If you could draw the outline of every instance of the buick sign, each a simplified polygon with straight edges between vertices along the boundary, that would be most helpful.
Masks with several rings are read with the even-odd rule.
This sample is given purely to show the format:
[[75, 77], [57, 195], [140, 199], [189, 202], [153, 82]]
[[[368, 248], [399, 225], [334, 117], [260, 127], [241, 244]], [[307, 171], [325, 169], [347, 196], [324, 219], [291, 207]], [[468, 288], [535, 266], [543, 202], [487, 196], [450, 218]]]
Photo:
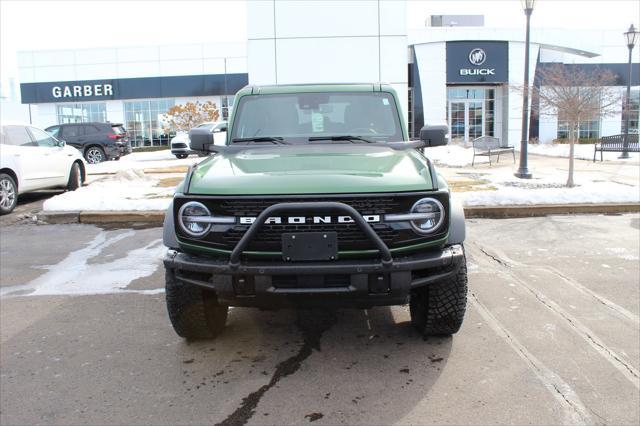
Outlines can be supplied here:
[[[458, 71], [460, 76], [491, 76], [495, 75], [495, 68], [462, 68]], [[468, 59], [471, 64], [475, 66], [479, 66], [485, 63], [487, 56], [485, 52], [482, 48], [475, 48], [470, 51], [468, 55]]]
[[446, 44], [446, 67], [447, 83], [457, 84], [476, 83], [504, 83], [508, 82], [508, 60], [509, 56], [508, 47], [508, 43], [503, 41], [448, 41]]
[[484, 50], [480, 48], [476, 48], [472, 50], [471, 50], [468, 57], [471, 64], [477, 66], [482, 65], [486, 60], [486, 54]]

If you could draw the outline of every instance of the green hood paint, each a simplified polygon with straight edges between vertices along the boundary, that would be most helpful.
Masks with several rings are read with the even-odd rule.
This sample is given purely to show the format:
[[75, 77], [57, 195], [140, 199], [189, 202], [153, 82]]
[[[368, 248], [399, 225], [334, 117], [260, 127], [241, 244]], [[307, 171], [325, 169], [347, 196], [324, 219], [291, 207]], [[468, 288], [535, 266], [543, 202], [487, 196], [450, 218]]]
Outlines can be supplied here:
[[312, 145], [280, 146], [247, 149], [240, 152], [217, 154], [204, 161], [195, 169], [188, 190], [189, 194], [210, 195], [332, 194], [339, 193], [396, 192], [432, 190], [432, 180], [425, 158], [415, 150], [394, 150], [390, 148], [360, 144], [316, 144]]

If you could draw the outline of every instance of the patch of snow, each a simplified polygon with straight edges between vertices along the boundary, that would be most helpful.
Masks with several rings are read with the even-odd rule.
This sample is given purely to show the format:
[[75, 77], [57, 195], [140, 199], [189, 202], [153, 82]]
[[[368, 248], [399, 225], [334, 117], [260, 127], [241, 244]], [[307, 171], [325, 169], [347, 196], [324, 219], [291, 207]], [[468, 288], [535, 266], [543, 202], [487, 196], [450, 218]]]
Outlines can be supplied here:
[[[425, 155], [437, 165], [452, 167], [463, 167], [472, 165], [473, 155], [473, 148], [466, 148], [460, 145], [448, 144], [450, 145], [429, 148], [425, 148]], [[488, 157], [476, 157], [475, 163], [489, 162]]]
[[117, 161], [107, 161], [95, 164], [87, 164], [87, 171], [89, 175], [115, 173], [119, 171], [126, 170], [135, 169], [139, 170], [153, 168], [160, 168], [186, 166], [202, 161], [204, 158], [192, 155], [185, 159], [177, 159], [168, 149], [159, 151], [134, 153], [122, 157]]
[[500, 186], [498, 190], [454, 193], [453, 196], [462, 201], [464, 206], [519, 205], [552, 204], [581, 204], [604, 203], [640, 203], [640, 194], [638, 188], [614, 183], [590, 183], [587, 185], [583, 185], [571, 188], [548, 188], [534, 189], [528, 188]]
[[125, 288], [134, 280], [152, 275], [160, 265], [162, 256], [166, 250], [160, 239], [155, 240], [143, 247], [129, 251], [125, 257], [104, 263], [89, 263], [89, 260], [98, 256], [108, 247], [124, 239], [135, 236], [134, 231], [130, 230], [107, 238], [107, 232], [101, 232], [85, 247], [71, 253], [58, 264], [47, 267], [48, 272], [32, 281], [23, 285], [0, 288], [0, 295], [5, 296], [17, 295], [24, 296], [57, 295], [88, 295], [122, 293], [154, 294], [163, 293], [163, 288], [148, 290], [132, 290]]
[[113, 175], [96, 181], [88, 185], [71, 192], [66, 192], [46, 200], [43, 206], [43, 211], [124, 211], [128, 210], [135, 211], [166, 210], [170, 203], [174, 192], [174, 187], [157, 187], [158, 180], [145, 175], [141, 170], [122, 170]]
[[[547, 156], [567, 158], [569, 157], [570, 144], [532, 144], [528, 145], [528, 153], [533, 154]], [[574, 158], [588, 160], [593, 160], [594, 154], [594, 144], [576, 144], [574, 148]], [[630, 159], [619, 159], [621, 153], [615, 152], [604, 152], [603, 157], [604, 161], [614, 161], [637, 162], [640, 157], [640, 153], [630, 153]], [[597, 157], [597, 161], [600, 161], [600, 153], [598, 152]], [[515, 150], [519, 150], [517, 146]]]

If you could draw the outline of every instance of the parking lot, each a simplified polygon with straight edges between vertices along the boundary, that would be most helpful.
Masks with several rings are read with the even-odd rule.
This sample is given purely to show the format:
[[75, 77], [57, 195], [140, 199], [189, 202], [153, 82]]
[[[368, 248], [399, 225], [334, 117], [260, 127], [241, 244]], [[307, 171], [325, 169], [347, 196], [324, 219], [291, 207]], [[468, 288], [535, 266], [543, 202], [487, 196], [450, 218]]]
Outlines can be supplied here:
[[462, 330], [451, 338], [422, 339], [410, 326], [407, 307], [328, 311], [264, 311], [240, 308], [231, 310], [226, 331], [215, 341], [187, 343], [173, 333], [164, 307], [161, 229], [103, 229], [88, 225], [38, 225], [18, 223], [3, 225], [0, 241], [0, 335], [1, 339], [0, 424], [297, 424], [311, 422], [318, 424], [638, 424], [640, 417], [639, 247], [640, 215], [612, 216], [563, 216], [502, 220], [469, 220], [466, 246], [469, 268], [468, 310]]

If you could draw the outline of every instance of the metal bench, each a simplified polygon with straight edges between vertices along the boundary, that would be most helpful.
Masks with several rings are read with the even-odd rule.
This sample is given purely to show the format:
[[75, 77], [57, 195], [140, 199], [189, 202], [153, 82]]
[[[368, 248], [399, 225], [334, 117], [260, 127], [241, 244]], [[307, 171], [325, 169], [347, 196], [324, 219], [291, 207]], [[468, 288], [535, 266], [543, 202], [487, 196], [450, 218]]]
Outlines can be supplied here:
[[[601, 161], [603, 161], [603, 152], [625, 152], [624, 143], [625, 134], [620, 134], [618, 135], [606, 136], [600, 138], [599, 143], [594, 144], [594, 155], [593, 162], [595, 162], [597, 152], [599, 151], [601, 155]], [[628, 141], [626, 151], [629, 152], [640, 152], [640, 147], [637, 134], [628, 134]]]
[[497, 162], [499, 162], [500, 154], [511, 152], [513, 156], [513, 160], [515, 164], [515, 156], [514, 147], [502, 144], [499, 138], [488, 136], [482, 136], [472, 140], [473, 148], [473, 154], [472, 167], [474, 166], [475, 160], [475, 156], [488, 156], [490, 165], [491, 167], [491, 155], [497, 155], [498, 157]]

